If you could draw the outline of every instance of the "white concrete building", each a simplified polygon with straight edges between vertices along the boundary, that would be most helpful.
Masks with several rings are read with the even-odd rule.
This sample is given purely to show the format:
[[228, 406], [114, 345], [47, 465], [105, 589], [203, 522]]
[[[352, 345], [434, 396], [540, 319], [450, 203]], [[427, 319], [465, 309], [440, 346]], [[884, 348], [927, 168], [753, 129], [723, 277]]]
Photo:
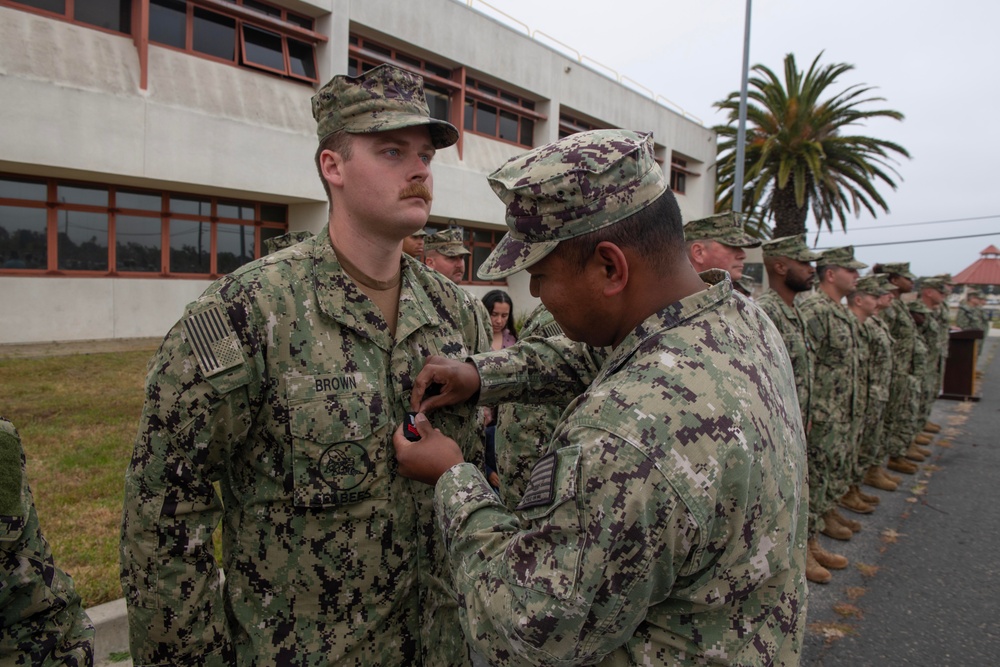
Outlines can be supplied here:
[[424, 74], [433, 114], [449, 120], [462, 131], [459, 145], [439, 152], [434, 162], [435, 194], [430, 227], [461, 225], [473, 254], [463, 285], [478, 295], [499, 286], [511, 293], [519, 316], [534, 306], [525, 275], [485, 284], [474, 273], [505, 230], [502, 207], [484, 177], [512, 155], [578, 130], [608, 126], [651, 131], [686, 220], [710, 214], [713, 209], [716, 134], [698, 123], [566, 55], [455, 0], [0, 0], [0, 344], [162, 336], [211, 280], [262, 254], [262, 240], [291, 230], [318, 231], [326, 222], [326, 198], [312, 159], [317, 145], [309, 98], [333, 76], [391, 61]]

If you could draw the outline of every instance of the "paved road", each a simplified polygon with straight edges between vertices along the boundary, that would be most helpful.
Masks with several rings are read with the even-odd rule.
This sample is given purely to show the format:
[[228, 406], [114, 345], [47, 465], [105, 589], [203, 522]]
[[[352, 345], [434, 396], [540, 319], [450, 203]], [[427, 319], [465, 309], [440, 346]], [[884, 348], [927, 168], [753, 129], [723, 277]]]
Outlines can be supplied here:
[[994, 337], [988, 341], [979, 365], [987, 368], [981, 387], [982, 401], [962, 403], [937, 400], [931, 419], [945, 427], [932, 446], [935, 455], [894, 493], [876, 492], [883, 498], [880, 508], [867, 518], [850, 515], [865, 524], [863, 531], [846, 544], [823, 538], [825, 545], [846, 555], [853, 562], [828, 585], [810, 588], [809, 631], [802, 667], [881, 666], [907, 665], [944, 667], [964, 665], [982, 666], [1000, 664], [1000, 492], [1000, 368], [995, 358], [1000, 342]]

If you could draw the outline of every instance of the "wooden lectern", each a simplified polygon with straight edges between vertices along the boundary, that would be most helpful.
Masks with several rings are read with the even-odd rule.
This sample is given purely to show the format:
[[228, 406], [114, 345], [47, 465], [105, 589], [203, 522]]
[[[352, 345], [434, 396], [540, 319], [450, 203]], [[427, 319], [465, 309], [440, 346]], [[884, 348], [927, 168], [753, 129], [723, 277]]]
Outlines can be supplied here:
[[976, 367], [978, 356], [978, 349], [984, 336], [983, 332], [975, 329], [950, 332], [949, 338], [949, 352], [945, 368], [942, 392], [940, 398], [953, 400], [974, 401], [980, 400], [979, 396], [975, 394], [976, 376]]

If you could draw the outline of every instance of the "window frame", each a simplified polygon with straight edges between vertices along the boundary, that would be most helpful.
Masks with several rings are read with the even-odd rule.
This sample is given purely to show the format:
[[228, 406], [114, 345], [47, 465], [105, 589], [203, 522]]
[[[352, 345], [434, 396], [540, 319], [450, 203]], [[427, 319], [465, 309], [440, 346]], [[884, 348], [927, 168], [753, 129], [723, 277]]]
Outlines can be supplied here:
[[[46, 251], [45, 268], [37, 269], [0, 267], [0, 275], [73, 277], [111, 277], [213, 280], [229, 273], [218, 270], [220, 225], [237, 225], [253, 229], [252, 261], [263, 256], [264, 230], [273, 230], [280, 235], [288, 232], [288, 205], [222, 196], [216, 196], [50, 177], [38, 177], [0, 171], [0, 178], [46, 185], [46, 201], [8, 197], [0, 198], [0, 206], [46, 210], [45, 235]], [[107, 254], [107, 270], [59, 268], [60, 212], [74, 212], [106, 214]], [[154, 271], [139, 271], [118, 269], [119, 218], [153, 218], [159, 222], [159, 269]], [[209, 224], [209, 267], [206, 273], [172, 271], [170, 225], [172, 221], [191, 221]], [[98, 188], [107, 192], [107, 206], [57, 201], [59, 186]], [[117, 204], [121, 192], [160, 197], [160, 209], [124, 208]], [[179, 200], [191, 200], [209, 204], [209, 212], [194, 214], [171, 210], [171, 203]], [[220, 214], [219, 207], [233, 204], [253, 210], [252, 218], [234, 218]], [[283, 207], [284, 222], [264, 220], [264, 207]], [[269, 208], [267, 217], [273, 217], [274, 210]]]
[[671, 159], [669, 179], [669, 184], [672, 191], [676, 194], [685, 195], [688, 177], [696, 178], [701, 174], [687, 167], [692, 158], [677, 154], [672, 154]]
[[0, 6], [7, 7], [39, 15], [115, 35], [131, 35], [135, 28], [136, 14], [135, 0], [122, 0], [122, 5], [129, 5], [129, 26], [123, 31], [108, 28], [76, 19], [74, 15], [75, 6], [77, 2], [87, 2], [87, 0], [63, 0], [65, 3], [63, 12], [55, 12], [31, 6], [17, 0], [0, 0]]
[[[502, 87], [467, 74], [465, 78], [462, 128], [466, 131], [517, 146], [530, 149], [534, 147], [534, 137], [535, 123], [546, 120], [547, 116], [535, 110], [536, 100], [512, 93]], [[478, 110], [481, 103], [497, 107], [495, 133], [484, 132], [478, 126]], [[516, 115], [518, 124], [518, 141], [511, 141], [500, 136], [501, 110]], [[520, 140], [523, 133], [523, 123], [526, 119], [532, 122], [530, 143], [525, 143]], [[472, 127], [467, 127], [465, 119], [465, 108], [471, 104], [472, 108]], [[496, 90], [498, 94], [482, 89], [483, 86]], [[512, 98], [507, 100], [505, 96]]]
[[[314, 84], [319, 84], [318, 65], [315, 48], [318, 44], [328, 41], [327, 37], [310, 28], [303, 27], [300, 23], [306, 23], [314, 28], [314, 19], [290, 10], [257, 0], [258, 4], [273, 8], [279, 15], [266, 14], [243, 4], [244, 0], [184, 0], [186, 4], [185, 11], [185, 47], [149, 39], [149, 44], [182, 52], [211, 61], [274, 74], [289, 79]], [[204, 12], [210, 12], [234, 21], [234, 53], [231, 60], [194, 49], [195, 10], [200, 8]], [[281, 53], [284, 70], [278, 69], [246, 58], [246, 27], [277, 35], [281, 41]], [[312, 48], [312, 69], [315, 75], [311, 77], [299, 74], [292, 67], [289, 40], [307, 44]]]

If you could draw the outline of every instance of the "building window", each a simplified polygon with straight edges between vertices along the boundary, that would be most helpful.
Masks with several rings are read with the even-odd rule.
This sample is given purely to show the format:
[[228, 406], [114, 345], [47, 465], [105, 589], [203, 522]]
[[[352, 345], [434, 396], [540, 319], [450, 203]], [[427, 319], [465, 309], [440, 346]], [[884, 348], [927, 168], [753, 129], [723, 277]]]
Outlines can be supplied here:
[[560, 118], [558, 137], [561, 139], [576, 133], [601, 129], [609, 129], [610, 126], [595, 123], [583, 120], [577, 117], [564, 113], [560, 113]]
[[505, 141], [529, 148], [533, 146], [534, 122], [545, 117], [535, 111], [535, 102], [472, 78], [466, 77], [464, 119], [463, 128], [476, 133], [498, 138]]
[[133, 0], [8, 0], [11, 6], [28, 8], [56, 15], [70, 21], [121, 33], [129, 34], [131, 30], [131, 13]]
[[685, 194], [687, 182], [688, 178], [698, 177], [698, 173], [689, 168], [689, 159], [674, 155], [671, 159], [670, 184], [671, 190], [678, 194]]
[[400, 51], [358, 35], [351, 35], [349, 47], [348, 75], [354, 77], [382, 64], [390, 63], [411, 71], [424, 77], [425, 95], [431, 117], [457, 124], [452, 115], [452, 96], [461, 89], [461, 84], [453, 80], [454, 73], [452, 69]]
[[0, 175], [0, 274], [8, 271], [107, 276], [134, 275], [211, 278], [223, 275], [262, 255], [263, 242], [287, 231], [287, 206], [103, 185]]
[[152, 43], [173, 47], [202, 56], [310, 82], [318, 82], [314, 46], [323, 37], [313, 31], [313, 19], [255, 0], [228, 0], [227, 4], [202, 2], [198, 0], [150, 0], [149, 37]]

